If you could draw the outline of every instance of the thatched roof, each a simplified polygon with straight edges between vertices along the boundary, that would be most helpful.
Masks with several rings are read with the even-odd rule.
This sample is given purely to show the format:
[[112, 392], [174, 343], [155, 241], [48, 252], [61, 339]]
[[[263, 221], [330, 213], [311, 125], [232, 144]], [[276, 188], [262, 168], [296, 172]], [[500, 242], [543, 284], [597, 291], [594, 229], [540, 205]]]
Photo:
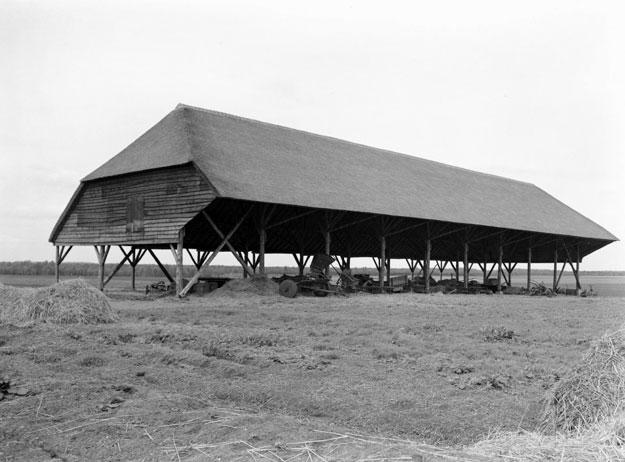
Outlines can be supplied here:
[[172, 112], [119, 154], [83, 179], [84, 182], [123, 174], [193, 162], [207, 178], [220, 197], [243, 200], [417, 218], [613, 241], [618, 239], [603, 228], [532, 184], [486, 174], [302, 131], [185, 105], [178, 105]]

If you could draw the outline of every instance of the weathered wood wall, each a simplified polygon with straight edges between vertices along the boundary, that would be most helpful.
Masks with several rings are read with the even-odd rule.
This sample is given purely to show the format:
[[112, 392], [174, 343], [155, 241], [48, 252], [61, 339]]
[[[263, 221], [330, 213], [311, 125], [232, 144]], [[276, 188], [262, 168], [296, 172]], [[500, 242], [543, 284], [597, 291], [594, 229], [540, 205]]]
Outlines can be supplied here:
[[194, 166], [189, 164], [184, 166], [138, 173], [89, 182], [85, 186], [53, 242], [57, 245], [95, 245], [99, 244], [130, 245], [175, 243], [178, 239], [178, 231], [216, 197], [214, 191]]

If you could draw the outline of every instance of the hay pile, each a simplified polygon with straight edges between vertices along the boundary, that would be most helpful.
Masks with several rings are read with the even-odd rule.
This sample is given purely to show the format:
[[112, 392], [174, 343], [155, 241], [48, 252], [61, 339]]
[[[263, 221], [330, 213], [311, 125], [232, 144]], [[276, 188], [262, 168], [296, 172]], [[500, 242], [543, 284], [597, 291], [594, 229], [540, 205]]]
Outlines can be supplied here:
[[0, 283], [0, 322], [8, 322], [15, 323], [42, 320], [56, 324], [79, 323], [85, 324], [106, 323], [118, 321], [118, 316], [114, 313], [106, 296], [82, 279], [77, 279], [54, 284], [48, 287], [37, 289], [25, 289], [6, 286]]
[[569, 373], [549, 391], [544, 401], [542, 431], [550, 431], [579, 432], [613, 417], [620, 411], [625, 412], [624, 404], [625, 394], [625, 325], [619, 330], [605, 335], [592, 343], [580, 364]]
[[548, 392], [543, 403], [544, 407], [541, 424], [538, 432], [501, 433], [493, 435], [471, 448], [475, 453], [491, 456], [503, 456], [506, 460], [523, 461], [535, 461], [552, 460], [577, 462], [604, 461], [625, 461], [625, 325], [619, 330], [605, 335], [593, 343], [580, 363]]
[[238, 294], [261, 295], [274, 295], [278, 294], [278, 284], [265, 276], [256, 276], [251, 278], [245, 278], [233, 279], [224, 284], [222, 287], [212, 292], [213, 294], [230, 296]]

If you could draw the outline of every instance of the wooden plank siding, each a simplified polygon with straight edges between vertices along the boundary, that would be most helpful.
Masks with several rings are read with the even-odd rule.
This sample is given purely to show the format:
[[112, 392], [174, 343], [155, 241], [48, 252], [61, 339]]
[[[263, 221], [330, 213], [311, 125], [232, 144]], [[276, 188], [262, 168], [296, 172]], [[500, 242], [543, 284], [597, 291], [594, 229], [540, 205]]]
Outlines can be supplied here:
[[214, 191], [192, 164], [182, 166], [142, 172], [99, 180], [86, 182], [82, 191], [54, 240], [54, 245], [95, 245], [104, 244], [121, 245], [160, 244], [177, 242], [179, 230], [203, 209], [211, 203], [216, 196]]

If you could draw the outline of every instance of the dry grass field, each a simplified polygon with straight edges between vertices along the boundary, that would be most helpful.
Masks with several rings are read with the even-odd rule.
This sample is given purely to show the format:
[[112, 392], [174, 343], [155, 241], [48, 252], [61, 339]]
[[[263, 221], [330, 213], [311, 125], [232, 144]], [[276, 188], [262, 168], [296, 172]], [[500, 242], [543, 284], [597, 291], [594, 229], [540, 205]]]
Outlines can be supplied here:
[[122, 320], [111, 324], [0, 323], [0, 379], [28, 392], [23, 396], [13, 394], [0, 401], [0, 460], [14, 461], [65, 460], [225, 460], [257, 461], [404, 460], [495, 460], [463, 457], [461, 451], [496, 431], [533, 430], [539, 422], [540, 400], [548, 389], [579, 361], [591, 341], [625, 323], [625, 299], [600, 298], [406, 294], [316, 298], [301, 296], [294, 299], [221, 289], [211, 294], [184, 299], [152, 297], [121, 291], [110, 292], [111, 305]]

